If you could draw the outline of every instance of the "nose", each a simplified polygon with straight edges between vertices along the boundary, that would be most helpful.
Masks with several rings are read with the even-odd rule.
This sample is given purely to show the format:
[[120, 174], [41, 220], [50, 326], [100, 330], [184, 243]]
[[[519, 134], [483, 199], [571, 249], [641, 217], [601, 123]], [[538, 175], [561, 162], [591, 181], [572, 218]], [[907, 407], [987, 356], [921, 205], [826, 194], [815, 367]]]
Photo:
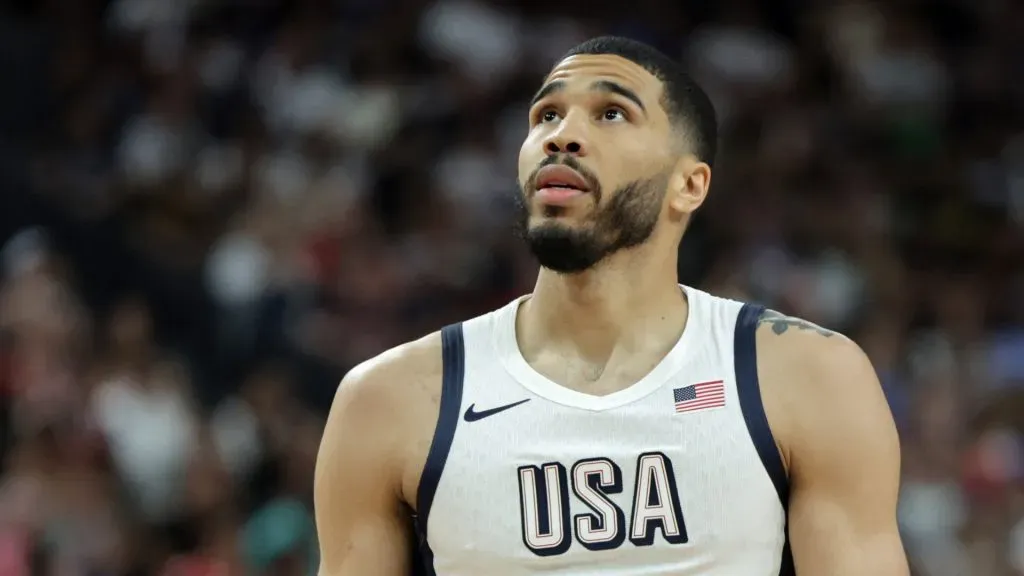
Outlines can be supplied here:
[[584, 130], [578, 121], [571, 118], [571, 114], [563, 118], [556, 129], [544, 140], [543, 148], [547, 155], [566, 154], [577, 156], [585, 156], [588, 151]]

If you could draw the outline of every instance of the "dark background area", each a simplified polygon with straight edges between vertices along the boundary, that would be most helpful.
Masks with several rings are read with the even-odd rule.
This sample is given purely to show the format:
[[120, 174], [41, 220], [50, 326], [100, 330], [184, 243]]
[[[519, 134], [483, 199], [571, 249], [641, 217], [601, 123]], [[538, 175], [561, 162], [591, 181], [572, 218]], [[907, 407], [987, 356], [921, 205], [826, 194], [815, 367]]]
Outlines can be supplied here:
[[904, 441], [904, 481], [899, 520], [918, 575], [1024, 575], [1024, 507], [1020, 388], [1024, 373], [1024, 4], [1007, 0], [900, 0], [881, 3], [742, 0], [620, 3], [441, 0], [25, 0], [4, 2], [0, 14], [0, 505], [0, 575], [261, 574], [290, 576], [315, 573], [315, 537], [310, 514], [311, 473], [324, 417], [340, 377], [358, 361], [455, 320], [481, 313], [531, 289], [536, 269], [510, 231], [510, 201], [529, 97], [564, 50], [591, 36], [613, 32], [648, 42], [685, 62], [716, 100], [723, 136], [710, 199], [683, 242], [680, 281], [723, 295], [755, 300], [847, 333], [870, 354], [886, 389]]

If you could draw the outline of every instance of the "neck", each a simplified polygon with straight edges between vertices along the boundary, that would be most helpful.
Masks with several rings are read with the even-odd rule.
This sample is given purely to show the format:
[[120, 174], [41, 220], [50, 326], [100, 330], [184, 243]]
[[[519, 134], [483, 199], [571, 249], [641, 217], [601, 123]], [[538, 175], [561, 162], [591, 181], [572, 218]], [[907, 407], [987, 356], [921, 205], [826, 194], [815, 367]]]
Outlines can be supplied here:
[[672, 257], [644, 254], [641, 248], [614, 254], [590, 270], [576, 274], [561, 274], [542, 268], [532, 297], [523, 304], [519, 316], [519, 332], [528, 347], [545, 346], [569, 347], [582, 357], [597, 361], [607, 358], [617, 346], [624, 344], [631, 347], [639, 340], [662, 339], [676, 339], [687, 314], [686, 301], [678, 286], [677, 275], [676, 251], [657, 251], [663, 254], [670, 252]]

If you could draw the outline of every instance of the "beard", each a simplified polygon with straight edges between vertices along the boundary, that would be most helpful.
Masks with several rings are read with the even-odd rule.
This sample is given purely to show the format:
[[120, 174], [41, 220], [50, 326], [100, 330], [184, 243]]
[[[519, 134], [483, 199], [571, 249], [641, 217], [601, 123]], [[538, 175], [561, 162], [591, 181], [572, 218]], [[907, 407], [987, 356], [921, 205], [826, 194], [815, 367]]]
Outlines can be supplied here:
[[[530, 227], [530, 211], [526, 189], [516, 196], [519, 213], [517, 231], [541, 266], [561, 274], [577, 274], [591, 269], [613, 254], [641, 245], [651, 237], [661, 213], [662, 202], [668, 181], [668, 173], [628, 183], [615, 191], [606, 205], [600, 206], [602, 194], [596, 180], [570, 156], [560, 162], [581, 173], [591, 186], [589, 193], [594, 195], [596, 209], [584, 227], [577, 228], [552, 220]], [[554, 216], [563, 208], [547, 207], [547, 215]], [[558, 162], [547, 160], [542, 166]]]

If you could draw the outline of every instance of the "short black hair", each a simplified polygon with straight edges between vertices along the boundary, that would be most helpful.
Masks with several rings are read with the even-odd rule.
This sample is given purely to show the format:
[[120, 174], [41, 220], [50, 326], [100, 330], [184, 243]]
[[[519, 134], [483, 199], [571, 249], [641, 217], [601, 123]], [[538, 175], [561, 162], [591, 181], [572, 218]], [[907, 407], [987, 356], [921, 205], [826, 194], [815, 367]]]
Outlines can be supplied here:
[[694, 152], [701, 161], [713, 166], [717, 149], [718, 128], [716, 112], [710, 99], [704, 91], [679, 63], [652, 46], [629, 38], [614, 36], [601, 36], [586, 41], [569, 50], [561, 60], [577, 55], [614, 55], [627, 59], [643, 68], [661, 81], [664, 87], [664, 92], [662, 104], [672, 122], [679, 124], [690, 134]]

